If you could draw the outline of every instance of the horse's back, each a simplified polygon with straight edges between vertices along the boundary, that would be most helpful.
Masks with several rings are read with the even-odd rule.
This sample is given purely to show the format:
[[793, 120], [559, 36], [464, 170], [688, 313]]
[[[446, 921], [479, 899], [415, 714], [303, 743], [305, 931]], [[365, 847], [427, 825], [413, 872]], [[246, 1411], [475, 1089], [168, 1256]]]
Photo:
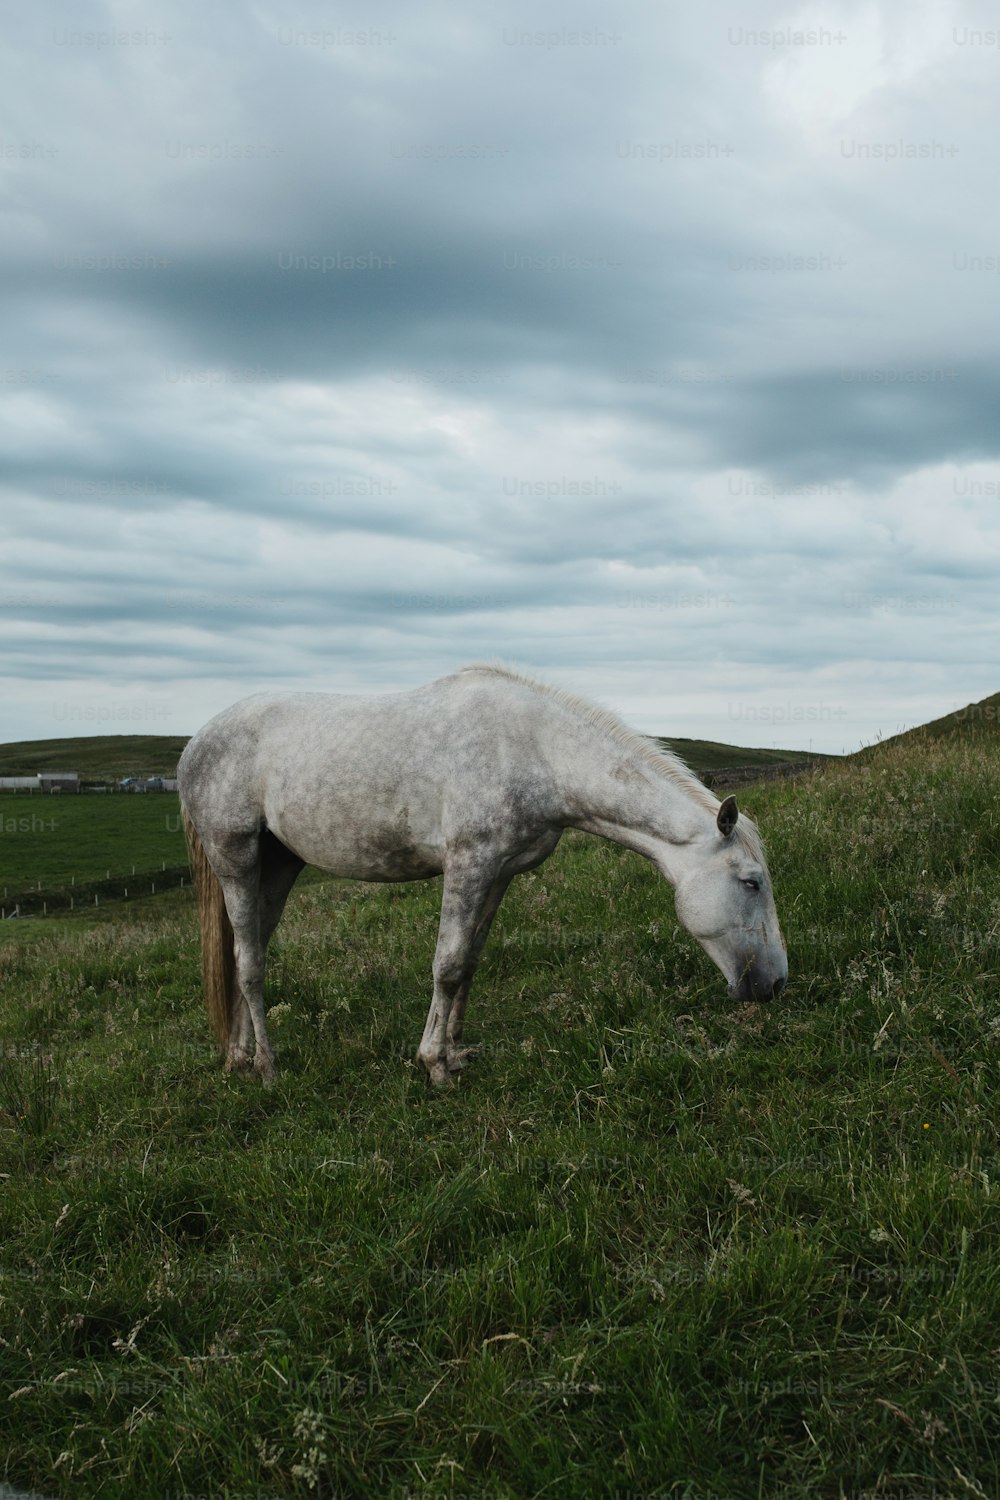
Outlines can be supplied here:
[[302, 859], [338, 873], [371, 879], [409, 879], [440, 873], [449, 841], [466, 831], [479, 837], [502, 823], [511, 800], [511, 779], [520, 777], [533, 752], [529, 723], [521, 723], [510, 695], [467, 674], [456, 674], [409, 692], [373, 696], [306, 693], [260, 694], [244, 699], [211, 720], [190, 742], [177, 769], [181, 793], [194, 818], [267, 827]]

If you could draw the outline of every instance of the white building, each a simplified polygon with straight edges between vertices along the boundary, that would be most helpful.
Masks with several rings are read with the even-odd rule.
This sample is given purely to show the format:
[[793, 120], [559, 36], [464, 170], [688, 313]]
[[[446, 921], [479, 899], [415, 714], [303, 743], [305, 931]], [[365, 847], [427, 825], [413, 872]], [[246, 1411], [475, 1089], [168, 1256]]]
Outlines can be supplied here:
[[35, 776], [16, 776], [0, 777], [0, 791], [31, 791], [38, 790], [46, 792], [61, 791], [80, 792], [80, 773], [58, 772], [42, 772]]

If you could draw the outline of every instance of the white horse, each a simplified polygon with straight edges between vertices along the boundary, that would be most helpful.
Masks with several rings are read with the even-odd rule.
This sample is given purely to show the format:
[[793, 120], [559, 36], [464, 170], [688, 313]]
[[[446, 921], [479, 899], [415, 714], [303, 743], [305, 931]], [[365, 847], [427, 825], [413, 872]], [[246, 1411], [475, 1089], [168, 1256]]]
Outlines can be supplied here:
[[568, 826], [612, 840], [649, 858], [675, 889], [677, 917], [724, 973], [731, 996], [746, 1000], [776, 997], [787, 980], [787, 961], [759, 834], [730, 795], [721, 804], [681, 761], [582, 698], [499, 666], [477, 664], [409, 692], [387, 695], [261, 694], [240, 701], [211, 720], [190, 740], [178, 764], [179, 792], [199, 898], [204, 982], [208, 1009], [231, 1070], [252, 1064], [265, 1083], [274, 1081], [275, 1066], [265, 1027], [263, 983], [266, 947], [300, 869], [311, 863], [336, 876], [391, 882], [444, 876], [431, 1005], [417, 1056], [434, 1084], [447, 1084], [471, 1055], [461, 1045], [466, 999], [494, 917], [512, 877], [545, 861]]

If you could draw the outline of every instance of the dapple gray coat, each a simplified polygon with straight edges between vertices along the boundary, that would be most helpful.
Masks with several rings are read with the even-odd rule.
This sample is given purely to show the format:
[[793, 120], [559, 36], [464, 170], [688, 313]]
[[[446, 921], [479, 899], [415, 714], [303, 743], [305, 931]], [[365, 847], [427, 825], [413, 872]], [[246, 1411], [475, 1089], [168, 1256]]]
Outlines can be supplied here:
[[787, 981], [787, 962], [759, 835], [730, 796], [721, 804], [676, 757], [629, 730], [610, 712], [500, 666], [473, 666], [408, 692], [387, 695], [263, 694], [240, 701], [214, 718], [189, 741], [178, 766], [179, 792], [199, 890], [206, 995], [229, 1069], [252, 1063], [266, 1082], [275, 1071], [264, 1018], [263, 979], [267, 945], [298, 872], [309, 863], [338, 876], [374, 881], [402, 881], [443, 875], [441, 916], [433, 969], [433, 996], [417, 1056], [434, 1083], [447, 1083], [469, 1058], [461, 1043], [467, 996], [493, 919], [511, 879], [551, 855], [565, 827], [577, 828], [628, 846], [652, 861], [674, 888], [678, 919], [719, 966], [734, 997], [769, 998]]

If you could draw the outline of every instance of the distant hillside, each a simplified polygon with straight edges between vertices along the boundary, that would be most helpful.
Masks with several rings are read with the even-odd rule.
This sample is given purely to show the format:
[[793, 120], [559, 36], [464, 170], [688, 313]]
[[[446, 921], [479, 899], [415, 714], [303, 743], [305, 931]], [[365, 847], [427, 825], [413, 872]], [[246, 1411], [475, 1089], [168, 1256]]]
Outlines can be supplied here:
[[[173, 775], [179, 757], [188, 740], [183, 736], [131, 735], [106, 735], [0, 744], [0, 776], [31, 775], [43, 771], [78, 771], [85, 780], [130, 775]], [[660, 741], [673, 749], [694, 770], [700, 772], [736, 767], [767, 767], [811, 759], [833, 759], [794, 750], [750, 749], [717, 742], [674, 737]]]
[[921, 738], [936, 740], [960, 738], [975, 739], [986, 736], [995, 742], [1000, 732], [1000, 693], [996, 693], [978, 702], [865, 747], [856, 753], [854, 758], [865, 759], [878, 754], [884, 747], [898, 744], [903, 741]]
[[106, 735], [84, 737], [15, 742], [0, 745], [0, 776], [32, 775], [42, 771], [77, 771], [85, 780], [130, 775], [173, 775], [180, 755], [187, 741], [187, 736], [131, 735]]
[[724, 743], [675, 737], [659, 737], [660, 743], [673, 750], [687, 764], [698, 773], [738, 767], [754, 767], [765, 768], [793, 763], [839, 759], [842, 757], [798, 750], [790, 750], [740, 747]]

